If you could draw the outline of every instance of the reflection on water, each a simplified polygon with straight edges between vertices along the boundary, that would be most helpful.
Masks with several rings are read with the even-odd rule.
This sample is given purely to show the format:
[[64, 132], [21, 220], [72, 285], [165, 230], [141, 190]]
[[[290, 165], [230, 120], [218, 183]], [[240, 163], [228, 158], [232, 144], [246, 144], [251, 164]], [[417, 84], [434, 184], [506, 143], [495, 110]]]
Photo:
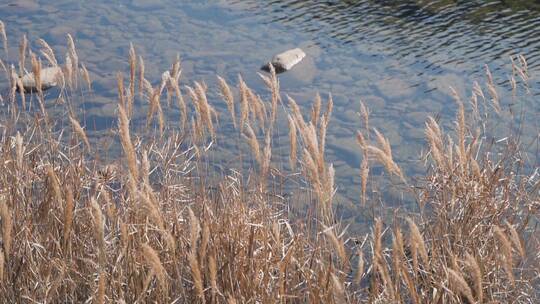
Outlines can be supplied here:
[[[65, 54], [65, 34], [74, 34], [81, 58], [86, 64], [94, 80], [94, 91], [83, 99], [75, 101], [78, 108], [85, 110], [84, 120], [89, 129], [98, 133], [115, 123], [116, 95], [116, 71], [126, 71], [129, 42], [133, 43], [145, 59], [148, 78], [156, 81], [179, 52], [183, 62], [183, 77], [189, 81], [203, 80], [215, 88], [215, 75], [220, 74], [233, 82], [240, 73], [249, 84], [263, 94], [265, 90], [257, 74], [260, 66], [274, 54], [293, 47], [302, 47], [308, 56], [291, 71], [280, 76], [282, 89], [307, 110], [317, 91], [324, 94], [331, 92], [335, 102], [334, 117], [328, 129], [328, 160], [333, 161], [337, 174], [341, 201], [352, 210], [358, 200], [360, 155], [353, 136], [361, 124], [357, 112], [362, 99], [371, 110], [371, 124], [384, 132], [390, 139], [396, 159], [411, 175], [419, 172], [418, 160], [423, 144], [423, 126], [427, 115], [438, 115], [448, 128], [456, 111], [448, 87], [452, 86], [466, 99], [474, 80], [483, 82], [484, 63], [489, 65], [497, 82], [504, 84], [510, 71], [508, 56], [517, 53], [526, 53], [533, 78], [540, 61], [540, 38], [537, 30], [540, 26], [540, 5], [531, 1], [388, 1], [362, 0], [358, 1], [242, 0], [199, 1], [145, 0], [87, 1], [65, 0], [50, 1], [18, 0], [0, 3], [0, 19], [6, 23], [11, 43], [10, 55], [17, 55], [17, 41], [26, 33], [34, 46], [38, 37], [46, 39], [59, 54]], [[537, 132], [538, 103], [526, 104], [529, 116], [524, 129], [533, 138]], [[134, 124], [144, 125], [146, 105], [140, 102]], [[180, 113], [174, 109], [168, 111], [170, 121], [177, 121]], [[276, 149], [276, 154], [286, 154], [286, 144], [281, 140], [282, 149]], [[223, 102], [215, 102], [218, 109], [225, 109]], [[532, 83], [533, 94], [539, 85]], [[286, 130], [278, 130], [285, 139]]]

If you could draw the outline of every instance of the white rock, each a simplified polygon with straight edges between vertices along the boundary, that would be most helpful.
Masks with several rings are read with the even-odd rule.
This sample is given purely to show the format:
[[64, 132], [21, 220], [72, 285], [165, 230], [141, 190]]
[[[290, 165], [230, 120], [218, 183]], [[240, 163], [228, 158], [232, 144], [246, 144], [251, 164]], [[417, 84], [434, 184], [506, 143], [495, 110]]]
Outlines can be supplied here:
[[[42, 90], [46, 90], [55, 86], [57, 86], [58, 81], [61, 77], [62, 71], [60, 67], [56, 66], [57, 67], [50, 67], [41, 69], [40, 73], [40, 77], [41, 85]], [[27, 92], [32, 92], [37, 91], [37, 86], [33, 71], [32, 73], [28, 73], [21, 77], [21, 81], [24, 89]]]
[[[306, 55], [303, 50], [299, 48], [288, 50], [279, 54], [275, 55], [272, 59], [270, 63], [275, 67], [276, 73], [279, 73], [287, 71], [300, 62]], [[264, 71], [269, 71], [269, 67], [267, 63], [261, 69], [266, 70]]]

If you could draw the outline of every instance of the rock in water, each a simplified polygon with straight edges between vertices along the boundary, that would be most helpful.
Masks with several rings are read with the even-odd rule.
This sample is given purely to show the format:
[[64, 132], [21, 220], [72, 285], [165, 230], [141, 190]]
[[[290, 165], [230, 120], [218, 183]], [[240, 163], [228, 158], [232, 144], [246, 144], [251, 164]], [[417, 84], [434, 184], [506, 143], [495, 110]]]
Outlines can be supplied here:
[[[46, 90], [58, 85], [57, 84], [61, 76], [62, 72], [61, 67], [55, 66], [57, 67], [50, 67], [41, 69], [40, 74], [40, 78], [41, 86], [42, 90]], [[37, 86], [33, 71], [32, 73], [28, 73], [21, 77], [21, 81], [25, 92], [33, 92], [37, 91]]]
[[306, 55], [302, 49], [298, 48], [288, 50], [279, 54], [275, 55], [272, 59], [270, 63], [266, 64], [261, 67], [262, 70], [269, 72], [270, 70], [269, 64], [272, 64], [276, 72], [277, 73], [281, 73], [290, 70], [294, 66], [300, 62]]

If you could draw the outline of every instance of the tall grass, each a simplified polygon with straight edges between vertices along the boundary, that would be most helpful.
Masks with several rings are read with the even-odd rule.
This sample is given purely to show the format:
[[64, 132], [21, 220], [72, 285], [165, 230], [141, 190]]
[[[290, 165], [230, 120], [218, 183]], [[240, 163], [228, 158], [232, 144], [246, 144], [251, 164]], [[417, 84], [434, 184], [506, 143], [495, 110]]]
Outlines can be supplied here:
[[[333, 201], [336, 189], [333, 166], [325, 158], [326, 131], [332, 115], [332, 99], [316, 98], [308, 119], [294, 100], [282, 98], [275, 72], [261, 76], [269, 91], [269, 101], [258, 95], [240, 78], [234, 88], [223, 78], [218, 78], [222, 101], [209, 99], [205, 83], [180, 84], [181, 64], [177, 59], [155, 84], [145, 78], [144, 61], [131, 45], [128, 62], [129, 74], [118, 73], [118, 102], [118, 126], [113, 130], [122, 150], [122, 156], [108, 161], [78, 119], [72, 103], [91, 84], [89, 74], [77, 54], [74, 39], [68, 35], [68, 50], [58, 90], [23, 94], [18, 76], [28, 68], [37, 75], [42, 67], [59, 64], [51, 48], [42, 40], [40, 53], [33, 53], [23, 37], [17, 64], [3, 64], [9, 90], [3, 98], [7, 112], [0, 137], [0, 218], [1, 222], [0, 289], [1, 302], [49, 302], [270, 303], [508, 303], [533, 303], [538, 301], [540, 245], [536, 228], [539, 213], [538, 180], [522, 152], [518, 134], [509, 134], [505, 141], [487, 142], [492, 111], [505, 116], [505, 107], [488, 72], [487, 98], [479, 84], [474, 86], [470, 113], [456, 93], [457, 116], [454, 130], [445, 130], [435, 118], [428, 118], [425, 130], [429, 151], [426, 155], [426, 176], [419, 182], [412, 182], [394, 160], [391, 142], [369, 124], [369, 109], [362, 103], [363, 125], [357, 136], [363, 158], [361, 168], [362, 196], [357, 203], [371, 204], [367, 188], [371, 165], [381, 163], [395, 181], [416, 197], [419, 213], [398, 213], [393, 220], [375, 219], [371, 235], [350, 235], [336, 217]], [[238, 134], [238, 150], [251, 149], [239, 168], [231, 168], [217, 177], [210, 171], [208, 150], [227, 138], [219, 133], [217, 102], [224, 102]], [[290, 166], [277, 166], [271, 148], [279, 115], [289, 118]], [[299, 217], [285, 208], [299, 198], [286, 196], [284, 183], [305, 182], [310, 212]], [[52, 97], [65, 101], [69, 127], [62, 127], [47, 109]], [[156, 132], [137, 132], [130, 121], [141, 103], [148, 109], [147, 128], [157, 127]], [[513, 89], [526, 82], [528, 73], [524, 57], [514, 61]], [[177, 108], [180, 116], [176, 122], [164, 113], [163, 107]], [[4, 25], [0, 23], [0, 37], [4, 37]]]

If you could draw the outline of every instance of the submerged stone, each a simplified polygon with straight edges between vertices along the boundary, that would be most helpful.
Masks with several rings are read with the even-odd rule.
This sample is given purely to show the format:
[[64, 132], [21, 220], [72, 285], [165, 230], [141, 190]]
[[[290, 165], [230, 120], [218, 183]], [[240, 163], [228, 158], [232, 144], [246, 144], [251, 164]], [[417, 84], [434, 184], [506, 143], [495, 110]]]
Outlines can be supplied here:
[[270, 62], [262, 66], [261, 69], [268, 72], [270, 71], [269, 63], [270, 65], [271, 63], [277, 73], [281, 73], [290, 70], [294, 66], [300, 62], [306, 55], [302, 49], [298, 48], [288, 50], [279, 54], [275, 55]]
[[[57, 67], [50, 67], [41, 69], [40, 74], [41, 89], [46, 90], [51, 88], [57, 86], [58, 80], [61, 77], [62, 71], [60, 67], [56, 66]], [[38, 87], [35, 79], [33, 71], [32, 73], [28, 73], [21, 77], [21, 81], [25, 92], [33, 92], [37, 91]]]

